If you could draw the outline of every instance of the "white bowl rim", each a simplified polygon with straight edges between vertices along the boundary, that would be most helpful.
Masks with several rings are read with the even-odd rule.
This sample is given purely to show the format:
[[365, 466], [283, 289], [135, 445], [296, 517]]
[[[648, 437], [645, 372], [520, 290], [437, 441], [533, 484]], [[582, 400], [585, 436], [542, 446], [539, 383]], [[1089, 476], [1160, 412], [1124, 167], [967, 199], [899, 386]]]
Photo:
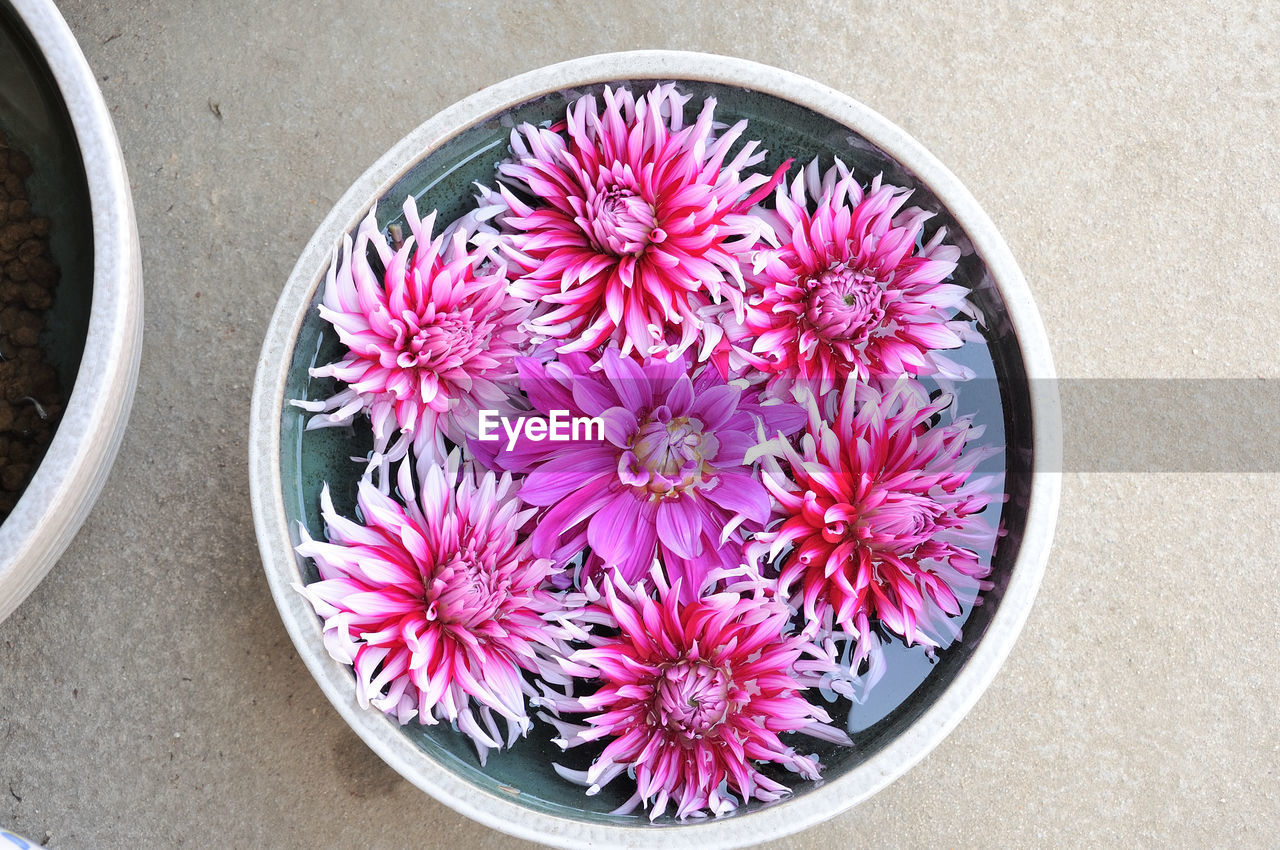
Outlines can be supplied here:
[[[681, 51], [648, 50], [596, 55], [555, 64], [499, 82], [443, 110], [406, 136], [359, 178], [330, 211], [299, 258], [273, 315], [260, 357], [251, 412], [250, 468], [252, 501], [261, 554], [273, 596], [298, 652], [338, 712], [369, 746], [405, 778], [454, 809], [493, 828], [524, 839], [568, 847], [736, 847], [774, 839], [810, 827], [870, 797], [920, 760], [954, 728], [991, 682], [1009, 652], [1027, 616], [1042, 577], [1056, 521], [1060, 489], [1060, 415], [1051, 354], [1041, 320], [1021, 272], [995, 226], [956, 177], [904, 131], [849, 96], [796, 74], [742, 59]], [[1007, 589], [984, 635], [952, 682], [903, 733], [859, 767], [795, 797], [734, 817], [652, 827], [600, 824], [537, 811], [472, 785], [429, 757], [380, 712], [360, 710], [354, 698], [349, 669], [330, 658], [323, 647], [321, 621], [292, 585], [300, 578], [286, 522], [280, 468], [280, 418], [293, 343], [337, 244], [412, 165], [460, 131], [540, 95], [592, 84], [626, 80], [694, 80], [748, 88], [797, 103], [853, 129], [913, 172], [955, 217], [984, 261], [1006, 305], [1021, 351], [1031, 393], [1033, 472], [1026, 528]]]
[[141, 354], [142, 316], [142, 282], [138, 239], [128, 177], [114, 126], [94, 75], [64, 19], [51, 0], [9, 0], [48, 65], [71, 120], [84, 164], [90, 201], [93, 239], [93, 287], [88, 331], [76, 379], [55, 434], [40, 465], [7, 519], [0, 526], [0, 621], [4, 620], [40, 582], [70, 543], [102, 489], [119, 448], [133, 400]]

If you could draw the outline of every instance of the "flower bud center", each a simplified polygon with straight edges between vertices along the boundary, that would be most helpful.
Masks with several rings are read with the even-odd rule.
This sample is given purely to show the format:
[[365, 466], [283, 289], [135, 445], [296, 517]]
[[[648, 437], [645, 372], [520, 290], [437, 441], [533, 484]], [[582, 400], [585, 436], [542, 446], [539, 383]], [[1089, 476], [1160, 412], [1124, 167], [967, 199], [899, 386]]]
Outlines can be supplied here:
[[867, 543], [874, 548], [887, 549], [903, 554], [911, 552], [938, 532], [938, 520], [945, 511], [935, 500], [927, 496], [913, 493], [890, 492], [882, 503], [864, 512], [858, 522]]
[[624, 186], [613, 186], [589, 200], [587, 213], [588, 235], [597, 250], [620, 257], [642, 253], [653, 240], [656, 219], [653, 205]]
[[873, 329], [882, 323], [884, 318], [884, 291], [874, 274], [839, 265], [808, 281], [808, 296], [805, 316], [811, 326], [826, 340], [858, 344], [865, 341]]
[[730, 708], [729, 692], [730, 678], [723, 670], [703, 662], [686, 661], [678, 662], [662, 670], [654, 691], [651, 718], [652, 722], [690, 741], [702, 737], [726, 719]]
[[439, 367], [449, 358], [465, 360], [478, 349], [471, 323], [456, 315], [440, 315], [431, 320], [427, 320], [406, 309], [399, 319], [391, 319], [390, 324], [395, 334], [393, 344], [394, 350], [398, 351], [396, 362], [401, 368], [426, 367]]
[[652, 493], [660, 496], [679, 493], [695, 487], [703, 482], [704, 465], [718, 454], [719, 444], [714, 435], [703, 431], [703, 424], [699, 419], [687, 417], [671, 417], [669, 409], [663, 405], [643, 420], [631, 442], [631, 452], [634, 456], [639, 477], [635, 480], [637, 484], [643, 479], [645, 487]]
[[486, 623], [499, 614], [503, 603], [509, 596], [510, 579], [491, 568], [487, 568], [476, 552], [464, 550], [455, 553], [446, 560], [429, 571], [424, 578], [424, 600], [427, 605], [427, 619], [470, 628]]

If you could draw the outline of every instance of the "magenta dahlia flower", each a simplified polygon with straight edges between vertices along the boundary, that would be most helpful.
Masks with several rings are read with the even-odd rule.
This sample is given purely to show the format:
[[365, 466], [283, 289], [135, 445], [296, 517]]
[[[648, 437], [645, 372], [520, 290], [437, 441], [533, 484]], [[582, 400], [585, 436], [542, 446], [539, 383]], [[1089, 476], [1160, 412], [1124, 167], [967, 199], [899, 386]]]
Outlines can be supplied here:
[[774, 530], [758, 535], [749, 550], [753, 556], [783, 557], [779, 582], [782, 591], [801, 601], [806, 618], [816, 624], [830, 613], [837, 628], [856, 639], [859, 663], [875, 646], [870, 629], [875, 620], [908, 643], [946, 647], [959, 633], [951, 620], [984, 589], [990, 568], [975, 551], [993, 538], [994, 530], [978, 513], [999, 499], [1000, 475], [974, 475], [975, 466], [995, 450], [970, 445], [983, 431], [964, 418], [932, 425], [929, 421], [952, 403], [946, 394], [933, 401], [919, 382], [903, 378], [883, 392], [849, 379], [841, 393], [831, 396], [826, 414], [811, 403], [809, 425], [798, 450], [785, 440], [774, 440], [766, 450], [764, 481], [780, 505], [784, 520]]
[[944, 243], [946, 228], [939, 228], [926, 245], [916, 246], [929, 213], [916, 208], [902, 209], [910, 191], [884, 184], [878, 175], [865, 192], [840, 161], [820, 176], [816, 159], [787, 187], [778, 186], [775, 210], [760, 210], [782, 241], [780, 249], [758, 251], [749, 283], [745, 322], [730, 334], [753, 355], [752, 365], [776, 376], [770, 385], [801, 383], [820, 397], [842, 385], [850, 373], [859, 378], [941, 374], [953, 378], [969, 377], [968, 372], [934, 350], [960, 347], [968, 334], [967, 323], [953, 318], [957, 312], [973, 313], [964, 287], [943, 282], [954, 270], [961, 251]]
[[[748, 800], [773, 801], [789, 793], [789, 788], [758, 770], [761, 763], [774, 763], [811, 781], [820, 777], [817, 756], [800, 755], [778, 736], [795, 732], [847, 746], [852, 743], [845, 733], [828, 725], [831, 717], [805, 700], [802, 689], [816, 685], [835, 662], [804, 634], [787, 634], [791, 610], [772, 596], [762, 580], [743, 574], [732, 589], [686, 601], [666, 584], [661, 568], [655, 566], [649, 583], [627, 584], [618, 574], [603, 583], [602, 595], [588, 585], [589, 618], [607, 628], [588, 639], [591, 646], [574, 652], [562, 665], [572, 676], [599, 681], [597, 690], [574, 698], [549, 695], [540, 701], [562, 717], [543, 716], [557, 727], [564, 749], [606, 739], [608, 744], [585, 772], [555, 765], [561, 776], [587, 786], [591, 796], [625, 771], [634, 776], [637, 791], [618, 812], [629, 812], [642, 803], [654, 820], [673, 802], [677, 818], [726, 814]], [[581, 725], [561, 719], [564, 714], [585, 714]]]
[[[310, 370], [314, 377], [334, 377], [347, 385], [327, 401], [293, 402], [306, 409], [324, 414], [310, 418], [307, 428], [349, 424], [358, 413], [369, 413], [375, 437], [375, 458], [386, 453], [385, 462], [400, 459], [415, 440], [424, 455], [423, 442], [436, 442], [442, 434], [460, 445], [474, 429], [479, 408], [507, 409], [508, 397], [503, 385], [514, 378], [513, 360], [527, 339], [520, 328], [533, 306], [508, 294], [505, 264], [488, 251], [468, 249], [468, 241], [479, 227], [477, 215], [466, 216], [433, 240], [434, 212], [420, 221], [414, 199], [406, 199], [403, 209], [412, 234], [394, 253], [378, 229], [372, 210], [360, 227], [354, 244], [345, 236], [340, 263], [337, 254], [330, 268], [319, 313], [334, 327], [348, 351], [339, 361]], [[380, 282], [367, 256], [370, 244], [375, 248], [385, 270]]]
[[[375, 706], [404, 724], [416, 717], [421, 724], [449, 721], [473, 741], [483, 765], [489, 750], [509, 745], [530, 727], [524, 696], [535, 692], [521, 674], [528, 670], [551, 682], [568, 682], [548, 657], [561, 657], [568, 650], [549, 630], [543, 616], [559, 609], [557, 597], [542, 588], [554, 568], [549, 560], [535, 557], [517, 531], [533, 512], [522, 505], [510, 477], [459, 469], [456, 452], [445, 465], [419, 463], [416, 488], [409, 461], [402, 462], [397, 480], [404, 505], [379, 491], [367, 477], [360, 482], [357, 503], [364, 520], [362, 525], [336, 513], [326, 485], [321, 496], [327, 541], [313, 540], [304, 529], [297, 553], [314, 561], [320, 580], [299, 588], [324, 620], [324, 643], [333, 659], [354, 666], [358, 703]], [[507, 736], [500, 734], [497, 717], [506, 722]]]
[[598, 111], [595, 96], [582, 97], [569, 107], [565, 124], [546, 130], [526, 124], [511, 133], [514, 160], [499, 167], [516, 192], [500, 186], [502, 200], [510, 208], [504, 223], [511, 232], [511, 256], [522, 272], [511, 287], [517, 296], [551, 306], [531, 321], [532, 330], [559, 341], [561, 353], [590, 351], [612, 340], [625, 355], [677, 357], [701, 338], [701, 360], [724, 339], [708, 308], [725, 301], [742, 317], [743, 257], [772, 232], [749, 208], [781, 179], [785, 166], [772, 177], [746, 171], [764, 160], [754, 141], [747, 142], [727, 163], [726, 158], [746, 127], [745, 120], [717, 135], [713, 119], [715, 99], [707, 98], [694, 124], [685, 127], [683, 109], [690, 97], [662, 84], [637, 100], [627, 88], [603, 90], [604, 110]]
[[501, 468], [526, 475], [520, 492], [526, 503], [549, 508], [539, 519], [531, 540], [534, 552], [562, 564], [589, 546], [588, 572], [617, 567], [629, 582], [642, 578], [658, 555], [670, 571], [672, 582], [682, 577], [685, 595], [694, 593], [711, 569], [740, 567], [744, 530], [761, 530], [771, 514], [769, 494], [744, 460], [748, 450], [759, 443], [758, 428], [770, 435], [796, 433], [804, 424], [804, 411], [797, 404], [761, 404], [756, 394], [726, 383], [715, 369], [704, 365], [690, 376], [685, 359], [634, 361], [609, 348], [596, 366], [586, 354], [569, 354], [545, 365], [529, 357], [516, 360], [522, 387], [536, 412], [549, 419], [556, 410], [568, 417], [599, 417], [602, 429], [584, 428], [578, 439], [566, 441], [519, 439], [510, 447], [494, 442], [472, 442], [479, 455]]

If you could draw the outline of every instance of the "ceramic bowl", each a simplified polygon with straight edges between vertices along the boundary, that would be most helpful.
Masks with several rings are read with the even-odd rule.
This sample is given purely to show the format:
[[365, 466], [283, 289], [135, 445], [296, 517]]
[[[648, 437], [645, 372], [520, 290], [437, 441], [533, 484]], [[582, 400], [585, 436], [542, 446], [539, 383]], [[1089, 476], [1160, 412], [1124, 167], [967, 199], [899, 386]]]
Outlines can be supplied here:
[[[591, 57], [545, 68], [490, 87], [435, 116], [405, 138], [363, 175], [334, 207], [300, 257], [280, 300], [262, 350], [253, 399], [251, 442], [252, 499], [262, 559], [276, 603], [301, 657], [344, 719], [388, 764], [425, 791], [470, 817], [515, 836], [566, 847], [731, 847], [763, 841], [805, 828], [867, 798], [917, 762], [957, 724], [993, 678], [1021, 628], [1041, 578], [1057, 513], [1057, 404], [1048, 344], [1026, 284], [992, 223], [954, 176], [901, 130], [849, 97], [794, 74], [744, 61], [696, 54], [647, 51]], [[304, 416], [289, 399], [325, 397], [306, 375], [310, 364], [332, 360], [339, 348], [313, 309], [335, 246], [374, 207], [381, 226], [394, 222], [406, 195], [418, 197], [421, 210], [439, 208], [440, 221], [450, 221], [470, 204], [470, 181], [490, 181], [515, 123], [546, 121], [562, 114], [567, 102], [606, 83], [630, 82], [636, 90], [674, 79], [697, 102], [715, 95], [717, 119], [748, 117], [750, 134], [771, 149], [770, 169], [786, 153], [800, 160], [836, 154], [866, 177], [882, 171], [889, 182], [915, 187], [912, 202], [937, 212], [966, 254], [958, 270], [988, 318], [985, 366], [990, 397], [985, 414], [1004, 437], [1007, 502], [1001, 515], [1007, 532], [993, 555], [995, 586], [965, 624], [965, 640], [944, 652], [892, 709], [855, 731], [855, 747], [818, 749], [826, 768], [822, 782], [796, 782], [792, 796], [771, 805], [748, 804], [729, 817], [685, 822], [609, 814], [618, 801], [590, 796], [557, 778], [548, 767], [559, 750], [533, 737], [491, 757], [482, 771], [464, 738], [446, 727], [401, 726], [379, 713], [358, 708], [350, 669], [330, 659], [323, 646], [321, 621], [292, 585], [313, 579], [313, 567], [293, 554], [300, 524], [321, 535], [317, 509], [321, 481], [333, 483], [340, 510], [361, 468], [349, 460], [361, 447], [337, 429], [303, 432]]]
[[0, 525], [0, 621], [32, 591], [69, 544], [101, 490], [118, 449], [133, 398], [141, 347], [142, 299], [139, 250], [128, 180], [114, 128], [93, 74], [64, 20], [50, 0], [0, 0], [0, 123], [13, 145], [31, 155], [36, 170], [28, 183], [33, 209], [52, 220], [51, 251], [62, 275], [41, 343], [58, 372], [67, 399], [64, 413], [46, 453], [9, 516]]

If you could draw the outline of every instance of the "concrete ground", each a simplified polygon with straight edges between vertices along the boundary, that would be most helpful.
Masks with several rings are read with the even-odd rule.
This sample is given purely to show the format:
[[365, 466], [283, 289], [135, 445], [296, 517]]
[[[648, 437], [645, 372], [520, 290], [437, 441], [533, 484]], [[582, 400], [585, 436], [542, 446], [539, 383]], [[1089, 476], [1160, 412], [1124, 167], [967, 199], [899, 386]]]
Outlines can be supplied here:
[[[909, 131], [963, 179], [1006, 236], [1039, 302], [1061, 375], [1070, 378], [1280, 378], [1276, 344], [1280, 213], [1280, 19], [1253, 4], [1126, 2], [1030, 13], [1014, 3], [638, 3], [602, 11], [585, 4], [472, 2], [66, 2], [61, 6], [102, 84], [133, 179], [146, 279], [146, 344], [131, 427], [103, 497], [60, 564], [0, 630], [0, 826], [59, 847], [207, 846], [510, 847], [521, 844], [452, 813], [388, 769], [339, 719], [292, 650], [260, 570], [249, 506], [246, 425], [256, 357], [270, 314], [295, 258], [331, 204], [383, 151], [430, 114], [485, 85], [552, 61], [617, 49], [670, 47], [739, 55], [808, 75], [862, 100]], [[1036, 607], [1009, 661], [979, 705], [932, 755], [873, 800], [777, 847], [1080, 845], [1275, 846], [1280, 840], [1279, 524], [1274, 432], [1256, 472], [1166, 473], [1068, 470], [1056, 544]]]

